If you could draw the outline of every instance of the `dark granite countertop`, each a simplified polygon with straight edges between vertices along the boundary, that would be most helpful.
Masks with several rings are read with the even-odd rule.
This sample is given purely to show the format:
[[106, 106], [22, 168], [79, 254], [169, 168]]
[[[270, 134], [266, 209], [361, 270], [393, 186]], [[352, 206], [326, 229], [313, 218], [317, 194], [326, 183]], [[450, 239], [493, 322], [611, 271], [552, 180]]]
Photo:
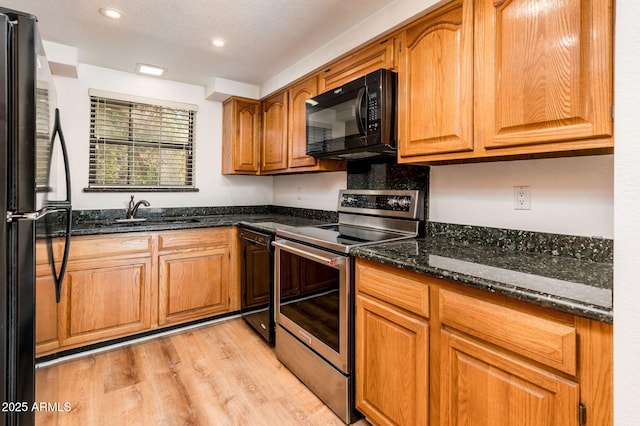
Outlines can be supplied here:
[[85, 220], [75, 223], [72, 227], [72, 236], [109, 234], [133, 232], [145, 232], [218, 227], [238, 225], [245, 225], [260, 231], [272, 233], [279, 229], [291, 226], [303, 226], [324, 223], [315, 219], [277, 214], [220, 214], [222, 215], [199, 216], [179, 216], [150, 218], [145, 221], [123, 223], [116, 222], [112, 219]]
[[[578, 252], [577, 257], [553, 255], [553, 251], [533, 252], [512, 249], [494, 244], [481, 238], [468, 239], [444, 230], [443, 224], [432, 224], [428, 237], [354, 248], [351, 253], [358, 257], [450, 280], [475, 288], [609, 323], [613, 322], [612, 306], [613, 266], [610, 261], [596, 261], [579, 257], [585, 254]], [[160, 210], [149, 216], [147, 221], [128, 223], [117, 223], [114, 218], [121, 217], [120, 211], [82, 211], [75, 215], [71, 232], [73, 236], [204, 228], [241, 225], [263, 232], [274, 233], [278, 229], [294, 226], [305, 226], [336, 221], [335, 213], [302, 209], [262, 207], [251, 206], [235, 208]], [[455, 232], [474, 236], [478, 229], [457, 226]], [[536, 234], [534, 239], [546, 248], [547, 240]], [[530, 237], [526, 245], [532, 245]]]
[[476, 244], [458, 244], [437, 236], [359, 247], [350, 252], [358, 257], [449, 280], [482, 290], [612, 324], [613, 263], [587, 261], [574, 258], [534, 253], [526, 253], [500, 248]]

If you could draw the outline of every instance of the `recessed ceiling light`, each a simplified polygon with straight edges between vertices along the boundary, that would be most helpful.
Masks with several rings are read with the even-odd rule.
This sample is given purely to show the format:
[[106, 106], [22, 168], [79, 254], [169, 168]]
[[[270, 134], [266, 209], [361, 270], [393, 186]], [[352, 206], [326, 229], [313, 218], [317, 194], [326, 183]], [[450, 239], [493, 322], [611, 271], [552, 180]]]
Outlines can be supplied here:
[[122, 16], [122, 12], [116, 9], [112, 8], [104, 7], [106, 8], [102, 8], [98, 11], [104, 16], [113, 19], [120, 19]]
[[163, 68], [145, 64], [142, 64], [138, 63], [137, 66], [136, 71], [139, 73], [156, 76], [160, 76], [164, 73], [165, 69]]
[[222, 39], [215, 38], [210, 41], [210, 43], [214, 46], [218, 47], [222, 47], [226, 44], [225, 43]]

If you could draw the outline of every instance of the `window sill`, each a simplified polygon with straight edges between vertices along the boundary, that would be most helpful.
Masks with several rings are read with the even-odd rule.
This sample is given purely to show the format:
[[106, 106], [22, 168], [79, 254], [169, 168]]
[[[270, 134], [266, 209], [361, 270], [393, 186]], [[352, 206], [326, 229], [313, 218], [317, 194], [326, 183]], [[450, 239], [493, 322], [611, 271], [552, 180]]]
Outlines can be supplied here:
[[83, 188], [83, 192], [95, 192], [99, 193], [116, 192], [150, 192], [148, 193], [157, 192], [199, 192], [199, 188], [160, 188], [138, 187], [128, 187], [108, 188]]

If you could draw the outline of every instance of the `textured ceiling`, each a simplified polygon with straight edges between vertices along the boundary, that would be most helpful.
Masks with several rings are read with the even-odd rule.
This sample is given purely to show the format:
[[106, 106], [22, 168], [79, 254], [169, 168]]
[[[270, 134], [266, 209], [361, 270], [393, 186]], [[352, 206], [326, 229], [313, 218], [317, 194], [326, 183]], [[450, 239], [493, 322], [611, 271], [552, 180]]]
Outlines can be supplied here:
[[[391, 0], [0, 0], [1, 6], [32, 13], [38, 17], [41, 35], [45, 40], [77, 47], [79, 62], [125, 71], [134, 72], [137, 62], [155, 65], [168, 69], [162, 78], [202, 85], [206, 85], [211, 78], [218, 77], [255, 84], [260, 84], [346, 31], [351, 27], [391, 4]], [[124, 17], [118, 21], [109, 20], [98, 13], [99, 9], [108, 6], [123, 11]], [[209, 40], [215, 37], [223, 39], [228, 43], [221, 49], [210, 45]]]

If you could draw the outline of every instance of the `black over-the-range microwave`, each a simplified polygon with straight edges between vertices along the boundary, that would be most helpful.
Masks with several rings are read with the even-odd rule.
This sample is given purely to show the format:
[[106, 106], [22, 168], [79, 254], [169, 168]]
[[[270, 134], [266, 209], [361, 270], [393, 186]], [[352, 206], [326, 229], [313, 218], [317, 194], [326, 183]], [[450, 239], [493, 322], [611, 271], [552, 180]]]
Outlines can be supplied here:
[[319, 158], [349, 160], [396, 155], [397, 125], [396, 121], [397, 107], [397, 74], [389, 70], [380, 69], [355, 80], [314, 97], [306, 101], [306, 154]]

